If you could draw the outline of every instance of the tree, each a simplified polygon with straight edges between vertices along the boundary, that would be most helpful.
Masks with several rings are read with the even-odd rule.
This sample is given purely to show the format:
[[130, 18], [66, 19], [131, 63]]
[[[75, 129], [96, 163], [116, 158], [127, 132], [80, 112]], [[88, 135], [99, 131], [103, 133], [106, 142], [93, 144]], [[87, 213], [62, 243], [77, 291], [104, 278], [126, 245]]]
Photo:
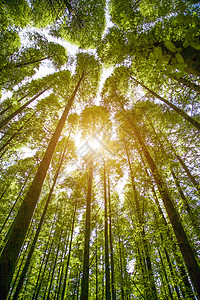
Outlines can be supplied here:
[[[199, 238], [199, 123], [199, 6], [196, 0], [181, 1], [133, 0], [90, 1], [47, 0], [13, 1], [0, 2], [0, 35], [1, 39], [0, 60], [1, 77], [0, 148], [1, 169], [0, 176], [0, 250], [0, 289], [1, 299], [97, 299], [200, 299]], [[76, 55], [70, 52], [70, 42], [76, 44]], [[104, 69], [101, 75], [101, 69], [110, 66], [113, 71]]]
[[[83, 84], [82, 81], [84, 77], [84, 74], [87, 70], [86, 60], [90, 57], [86, 57], [84, 62], [82, 62], [82, 73], [76, 84], [71, 96], [69, 99], [61, 118], [52, 137], [42, 161], [40, 167], [38, 171], [23, 203], [19, 211], [12, 228], [12, 232], [3, 251], [1, 255], [1, 273], [2, 297], [6, 298], [14, 270], [18, 254], [26, 233], [34, 210], [41, 191], [42, 187], [53, 153], [62, 130], [65, 124], [66, 119], [80, 85]], [[77, 68], [77, 76], [81, 70]], [[91, 86], [94, 91], [95, 87]], [[8, 263], [8, 256], [10, 261]]]

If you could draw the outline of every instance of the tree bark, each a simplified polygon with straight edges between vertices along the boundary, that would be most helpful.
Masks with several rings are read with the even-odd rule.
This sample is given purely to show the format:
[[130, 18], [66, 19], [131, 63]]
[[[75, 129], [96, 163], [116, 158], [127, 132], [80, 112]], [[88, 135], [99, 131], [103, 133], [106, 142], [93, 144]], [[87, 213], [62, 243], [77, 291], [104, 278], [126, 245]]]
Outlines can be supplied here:
[[84, 75], [83, 73], [77, 84], [75, 89], [67, 104], [59, 122], [53, 135], [48, 146], [44, 156], [36, 174], [32, 184], [20, 208], [15, 220], [11, 233], [3, 251], [0, 258], [0, 287], [2, 300], [6, 299], [9, 289], [10, 283], [12, 279], [18, 255], [26, 234], [29, 225], [36, 205], [39, 198], [40, 194], [46, 174], [50, 164], [54, 151], [63, 128], [70, 109], [73, 103], [75, 97]]
[[199, 130], [200, 130], [200, 123], [199, 123], [194, 119], [188, 115], [182, 110], [177, 107], [173, 104], [156, 93], [140, 82], [131, 76], [130, 78], [134, 80], [136, 83], [140, 85], [144, 88], [154, 96], [163, 102], [175, 111], [191, 124]]
[[188, 176], [191, 181], [196, 189], [197, 189], [198, 192], [200, 192], [199, 184], [198, 183], [194, 177], [191, 173], [190, 171], [182, 159], [178, 154], [175, 154], [178, 160]]
[[186, 79], [182, 77], [178, 78], [180, 77], [178, 77], [174, 74], [170, 74], [170, 77], [173, 79], [186, 86], [193, 90], [194, 90], [198, 93], [200, 93], [200, 85], [198, 85], [194, 83], [193, 83]]
[[[7, 145], [12, 141], [25, 126], [32, 118], [35, 114], [35, 113], [29, 118], [28, 118], [24, 124], [10, 137], [2, 147], [0, 147], [0, 152], [2, 152]], [[7, 150], [3, 152], [0, 156], [1, 159], [2, 157], [7, 151]]]
[[[0, 112], [0, 115], [4, 114], [4, 113], [12, 107], [12, 105], [10, 105], [4, 109]], [[31, 93], [29, 91], [28, 93], [24, 95], [24, 96], [17, 100], [19, 101], [16, 102], [19, 102], [23, 100], [25, 98]]]
[[104, 218], [105, 216], [104, 225], [104, 229], [105, 247], [105, 270], [106, 288], [106, 300], [110, 300], [111, 299], [110, 284], [110, 276], [109, 261], [109, 257], [108, 238], [108, 224], [107, 205], [107, 193], [106, 174], [106, 170], [105, 161], [103, 157], [103, 162], [104, 174], [103, 178], [104, 188]]
[[36, 59], [31, 61], [25, 62], [20, 62], [12, 65], [10, 64], [11, 65], [8, 64], [2, 68], [0, 68], [0, 72], [10, 69], [18, 68], [33, 64], [39, 62], [43, 61], [52, 57], [48, 56], [40, 59]]
[[57, 179], [63, 162], [66, 151], [66, 146], [65, 149], [62, 154], [61, 157], [58, 168], [55, 175], [52, 186], [49, 193], [42, 215], [40, 219], [40, 221], [32, 243], [26, 260], [24, 267], [20, 276], [20, 280], [19, 281], [13, 297], [13, 300], [17, 300], [19, 294], [21, 289], [26, 275], [29, 267], [33, 252], [34, 252], [35, 246], [39, 236], [41, 229], [46, 213], [48, 207], [53, 193], [54, 188], [56, 184]]
[[67, 262], [65, 273], [65, 275], [63, 283], [63, 287], [62, 291], [61, 300], [64, 300], [65, 296], [66, 285], [67, 281], [68, 272], [70, 260], [71, 254], [72, 245], [74, 230], [75, 222], [76, 218], [77, 202], [77, 198], [75, 201], [74, 213], [73, 214], [72, 224], [70, 240], [68, 253]]
[[[140, 135], [139, 131], [136, 126], [130, 118], [125, 114], [124, 116], [129, 122], [132, 126], [134, 134], [136, 137], [141, 147], [145, 157], [148, 163], [152, 173], [165, 207], [167, 213], [171, 223], [178, 242], [179, 246], [181, 252], [186, 265], [191, 279], [196, 289], [198, 295], [200, 298], [200, 284], [199, 286], [200, 278], [200, 269], [193, 251], [190, 245], [187, 237], [178, 215], [173, 204], [166, 188], [163, 182], [159, 173], [156, 165]], [[125, 113], [125, 109], [124, 112]]]
[[12, 119], [17, 115], [25, 108], [31, 103], [35, 100], [47, 90], [49, 89], [47, 88], [45, 89], [41, 92], [32, 98], [23, 105], [13, 113], [10, 115], [5, 119], [1, 122], [0, 123], [0, 130], [3, 127]]
[[112, 229], [112, 214], [111, 203], [110, 186], [110, 181], [109, 172], [108, 175], [108, 191], [109, 209], [109, 235], [110, 247], [111, 265], [111, 282], [112, 296], [112, 300], [116, 300], [115, 280], [114, 262], [113, 249]]
[[125, 152], [126, 150], [128, 164], [129, 166], [130, 173], [132, 186], [135, 204], [138, 222], [139, 224], [142, 242], [144, 249], [145, 259], [147, 268], [148, 278], [148, 282], [150, 283], [149, 296], [152, 299], [158, 299], [157, 294], [154, 278], [149, 251], [149, 247], [145, 234], [144, 226], [143, 225], [143, 221], [141, 213], [141, 209], [140, 207], [138, 193], [136, 189], [134, 177], [132, 168], [131, 164], [130, 159], [128, 148], [126, 143], [124, 139]]
[[93, 161], [91, 160], [89, 164], [89, 169], [88, 188], [87, 195], [86, 214], [85, 234], [84, 253], [83, 270], [83, 274], [81, 287], [81, 291], [80, 300], [88, 300], [89, 280], [89, 252], [90, 232], [90, 227], [91, 207], [91, 202], [92, 190], [93, 170]]

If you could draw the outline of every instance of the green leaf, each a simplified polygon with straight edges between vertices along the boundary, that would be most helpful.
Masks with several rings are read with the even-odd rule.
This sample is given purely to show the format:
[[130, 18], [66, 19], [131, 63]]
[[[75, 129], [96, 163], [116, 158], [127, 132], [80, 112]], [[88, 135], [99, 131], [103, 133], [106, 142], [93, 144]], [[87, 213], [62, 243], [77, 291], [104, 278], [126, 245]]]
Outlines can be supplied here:
[[200, 50], [200, 43], [194, 42], [192, 42], [191, 45], [194, 49], [199, 50]]
[[162, 53], [163, 55], [161, 47], [154, 47], [153, 51], [155, 56], [157, 59], [161, 59], [162, 57]]
[[183, 43], [183, 47], [185, 48], [189, 46], [190, 44], [191, 43], [187, 40], [186, 39]]
[[176, 46], [170, 41], [165, 41], [164, 44], [167, 49], [174, 53], [176, 52]]
[[176, 53], [175, 56], [179, 64], [180, 63], [184, 63], [184, 60], [181, 54], [180, 53]]

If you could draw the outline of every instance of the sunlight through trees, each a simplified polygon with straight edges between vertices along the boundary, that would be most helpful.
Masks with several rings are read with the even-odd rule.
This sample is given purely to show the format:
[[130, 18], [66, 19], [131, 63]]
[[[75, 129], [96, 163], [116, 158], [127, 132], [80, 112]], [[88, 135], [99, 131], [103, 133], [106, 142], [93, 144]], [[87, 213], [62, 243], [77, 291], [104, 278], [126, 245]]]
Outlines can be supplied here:
[[0, 54], [0, 88], [1, 92], [0, 111], [0, 158], [1, 162], [0, 181], [0, 300], [33, 299], [72, 300], [163, 299], [200, 299], [200, 204], [199, 141], [200, 119], [199, 115], [200, 75], [200, 41], [199, 37], [200, 7], [198, 1], [186, 0], [178, 1], [82, 0], [78, 1], [58, 0], [1, 1], [0, 26], [1, 43]]

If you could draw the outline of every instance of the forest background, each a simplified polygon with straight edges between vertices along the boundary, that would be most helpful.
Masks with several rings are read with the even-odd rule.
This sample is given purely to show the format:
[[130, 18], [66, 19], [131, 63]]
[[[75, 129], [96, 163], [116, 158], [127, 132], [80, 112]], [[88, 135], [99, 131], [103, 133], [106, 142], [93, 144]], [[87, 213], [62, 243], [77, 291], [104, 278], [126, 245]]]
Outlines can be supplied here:
[[199, 204], [199, 141], [200, 119], [199, 115], [200, 73], [200, 4], [194, 0], [173, 1], [125, 0], [71, 0], [9, 0], [0, 2], [0, 78], [1, 99], [0, 124], [0, 157], [1, 161], [0, 186], [1, 209], [0, 214], [0, 289], [1, 299], [124, 299], [200, 299], [200, 276], [199, 257], [200, 253]]

